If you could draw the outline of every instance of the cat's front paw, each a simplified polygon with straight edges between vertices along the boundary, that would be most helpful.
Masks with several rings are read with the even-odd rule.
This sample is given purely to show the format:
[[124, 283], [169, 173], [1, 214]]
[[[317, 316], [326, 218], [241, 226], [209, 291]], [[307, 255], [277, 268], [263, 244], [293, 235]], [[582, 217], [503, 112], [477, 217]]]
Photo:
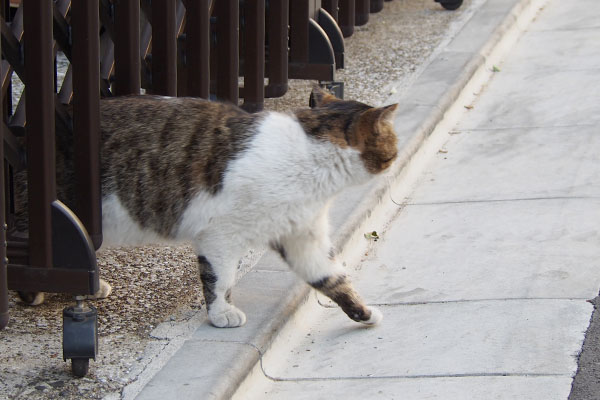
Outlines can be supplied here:
[[209, 318], [211, 322], [215, 327], [222, 328], [230, 328], [239, 327], [245, 324], [246, 320], [245, 314], [240, 310], [234, 306], [229, 305], [231, 307], [225, 310], [220, 310], [217, 312], [209, 311]]
[[359, 321], [364, 324], [369, 325], [376, 325], [380, 323], [383, 318], [382, 312], [378, 309], [374, 307], [367, 307], [371, 314], [369, 319], [364, 321]]

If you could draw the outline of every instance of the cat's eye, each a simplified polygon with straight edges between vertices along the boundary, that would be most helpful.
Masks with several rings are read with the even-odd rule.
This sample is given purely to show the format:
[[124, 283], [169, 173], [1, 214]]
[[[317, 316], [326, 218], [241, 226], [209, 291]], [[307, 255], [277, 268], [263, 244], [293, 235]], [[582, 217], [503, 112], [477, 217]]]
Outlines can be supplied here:
[[395, 160], [397, 156], [397, 153], [396, 153], [391, 157], [382, 161], [382, 163], [387, 163], [391, 162]]

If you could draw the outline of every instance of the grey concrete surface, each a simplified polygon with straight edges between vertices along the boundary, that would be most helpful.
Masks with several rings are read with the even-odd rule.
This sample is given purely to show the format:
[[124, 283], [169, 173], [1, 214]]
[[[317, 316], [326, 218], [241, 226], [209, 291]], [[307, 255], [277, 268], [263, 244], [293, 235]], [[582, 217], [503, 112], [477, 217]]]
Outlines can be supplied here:
[[[529, 378], [509, 376], [505, 377], [459, 377], [429, 378], [425, 377], [403, 380], [379, 379], [358, 380], [296, 381], [289, 381], [279, 382], [277, 392], [271, 391], [263, 394], [261, 398], [266, 400], [283, 399], [327, 399], [340, 397], [328, 397], [324, 394], [343, 394], [343, 398], [348, 400], [381, 399], [418, 399], [422, 400], [435, 399], [483, 399], [487, 400], [508, 399], [530, 399], [538, 397], [548, 400], [554, 400], [565, 399], [568, 393], [564, 388], [572, 378], [566, 377], [539, 377], [533, 382]], [[465, 386], [465, 380], [471, 384]]]
[[455, 203], [431, 203], [421, 206], [407, 206], [378, 244], [376, 254], [370, 255], [367, 261], [375, 279], [366, 278], [357, 281], [356, 285], [369, 302], [389, 304], [428, 301], [459, 301], [467, 299], [576, 298], [585, 300], [597, 296], [600, 279], [597, 268], [592, 268], [598, 256], [598, 246], [594, 239], [599, 217], [581, 211], [600, 209], [600, 200], [572, 200], [558, 199], [530, 200], [509, 199], [505, 201], [463, 201]]
[[157, 378], [147, 384], [137, 398], [162, 400], [163, 399], [185, 399], [210, 398], [221, 393], [227, 393], [239, 384], [238, 379], [239, 373], [235, 373], [238, 369], [246, 370], [252, 367], [253, 362], [258, 361], [258, 351], [253, 347], [244, 343], [236, 343], [224, 341], [188, 340], [184, 344], [173, 358], [160, 371]]
[[[583, 125], [596, 125], [600, 120], [600, 115], [595, 112], [595, 100], [600, 90], [600, 82], [597, 78], [597, 70], [590, 69], [570, 70], [549, 70], [542, 73], [535, 71], [514, 71], [511, 75], [516, 85], [498, 85], [494, 97], [484, 97], [478, 106], [487, 112], [477, 113], [475, 117], [461, 124], [459, 128], [463, 130], [471, 129], [502, 128], [508, 128], [517, 126], [530, 127], [549, 127]], [[531, 90], [527, 91], [521, 90], [524, 86], [531, 84]], [[505, 78], [507, 73], [498, 75]], [[574, 86], [582, 89], [574, 91]], [[502, 99], [512, 99], [509, 103]], [[548, 101], [540, 102], [540, 98]]]
[[266, 375], [277, 380], [320, 379], [348, 380], [362, 378], [379, 378], [398, 379], [418, 377], [487, 376], [570, 376], [576, 365], [576, 359], [571, 356], [580, 350], [577, 333], [572, 327], [584, 326], [588, 323], [591, 306], [584, 301], [569, 300], [477, 301], [466, 300], [459, 302], [433, 303], [410, 305], [381, 305], [386, 321], [374, 329], [365, 329], [348, 323], [345, 316], [335, 308], [327, 308], [307, 330], [305, 335], [286, 353], [281, 354], [277, 362], [285, 364], [286, 368], [272, 368], [270, 361], [262, 364]]

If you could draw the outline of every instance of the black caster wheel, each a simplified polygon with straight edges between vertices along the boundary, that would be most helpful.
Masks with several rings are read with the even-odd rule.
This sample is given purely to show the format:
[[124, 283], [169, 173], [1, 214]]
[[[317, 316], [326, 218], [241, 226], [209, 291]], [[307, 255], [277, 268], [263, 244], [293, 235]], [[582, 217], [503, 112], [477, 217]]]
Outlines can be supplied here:
[[83, 377], [89, 372], [89, 358], [95, 359], [98, 347], [97, 324], [97, 310], [92, 306], [85, 306], [83, 296], [76, 296], [76, 306], [66, 307], [63, 311], [63, 360], [71, 359], [72, 363], [72, 372], [75, 377]]
[[86, 376], [89, 370], [89, 359], [87, 358], [74, 358], [70, 361], [72, 361], [72, 372], [74, 376], [80, 378]]
[[463, 1], [464, 0], [447, 0], [443, 1], [439, 1], [442, 6], [443, 7], [447, 10], [455, 10], [459, 8], [462, 5]]

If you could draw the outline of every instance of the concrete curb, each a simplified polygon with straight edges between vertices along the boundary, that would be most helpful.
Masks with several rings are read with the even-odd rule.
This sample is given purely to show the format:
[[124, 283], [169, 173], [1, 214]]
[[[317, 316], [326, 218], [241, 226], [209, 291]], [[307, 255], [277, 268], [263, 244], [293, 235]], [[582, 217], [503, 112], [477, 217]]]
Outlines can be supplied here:
[[[231, 397], [261, 359], [279, 333], [301, 305], [307, 301], [310, 291], [308, 285], [299, 281], [275, 255], [268, 253], [263, 256], [254, 269], [243, 277], [234, 290], [235, 301], [247, 312], [248, 323], [245, 327], [233, 330], [216, 330], [204, 323], [139, 393], [137, 399], [200, 398], [223, 399]], [[484, 68], [493, 51], [511, 35], [514, 44], [525, 14], [532, 16], [540, 0], [489, 0], [476, 11], [444, 49], [436, 54], [413, 83], [406, 90], [387, 99], [385, 103], [400, 103], [396, 123], [401, 153], [388, 177], [393, 180], [398, 179], [407, 168], [412, 159], [477, 72]], [[343, 253], [361, 232], [391, 190], [387, 180], [379, 180], [353, 194], [350, 199], [344, 198], [344, 210], [332, 209], [334, 224], [333, 241], [339, 251]], [[197, 370], [190, 368], [192, 348]]]

